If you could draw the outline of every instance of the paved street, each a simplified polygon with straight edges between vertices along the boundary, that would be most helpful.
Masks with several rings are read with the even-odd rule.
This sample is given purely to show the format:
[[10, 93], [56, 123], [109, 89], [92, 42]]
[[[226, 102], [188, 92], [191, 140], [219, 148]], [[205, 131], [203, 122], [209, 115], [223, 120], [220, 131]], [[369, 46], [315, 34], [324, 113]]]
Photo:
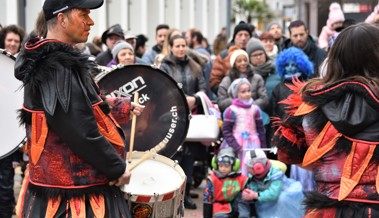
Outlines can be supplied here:
[[185, 209], [184, 218], [199, 218], [203, 217], [203, 192], [202, 194], [203, 188], [203, 184], [197, 188], [193, 188], [191, 191], [191, 193], [193, 192], [198, 194], [199, 196], [199, 198], [193, 200], [196, 204], [198, 209], [194, 210]]

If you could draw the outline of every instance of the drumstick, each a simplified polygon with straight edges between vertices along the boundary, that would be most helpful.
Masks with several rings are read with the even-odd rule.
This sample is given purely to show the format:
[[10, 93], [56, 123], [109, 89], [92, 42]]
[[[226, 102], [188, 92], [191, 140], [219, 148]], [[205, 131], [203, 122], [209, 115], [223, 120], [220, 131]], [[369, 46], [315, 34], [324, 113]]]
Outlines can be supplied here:
[[156, 153], [158, 152], [167, 145], [167, 142], [163, 141], [162, 141], [153, 148], [148, 151], [135, 163], [131, 165], [129, 165], [128, 170], [131, 171], [139, 165], [144, 161], [150, 158]]
[[[134, 114], [133, 113], [132, 118], [131, 130], [130, 137], [130, 146], [128, 158], [128, 163], [131, 163], [132, 158], [132, 154], [134, 143], [135, 130], [136, 122], [136, 115]], [[134, 95], [134, 101], [132, 101], [136, 104], [138, 104], [138, 100], [139, 96], [138, 92], [135, 92]]]

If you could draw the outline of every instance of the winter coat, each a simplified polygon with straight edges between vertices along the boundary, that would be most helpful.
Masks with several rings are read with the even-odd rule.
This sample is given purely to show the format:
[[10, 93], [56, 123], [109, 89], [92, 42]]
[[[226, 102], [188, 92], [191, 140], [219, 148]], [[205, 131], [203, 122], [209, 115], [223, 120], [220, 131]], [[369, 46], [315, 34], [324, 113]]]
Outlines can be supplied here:
[[156, 44], [152, 49], [144, 53], [142, 57], [142, 61], [146, 64], [150, 64], [148, 65], [154, 64], [155, 58], [160, 52], [161, 54], [161, 51], [157, 46]]
[[107, 50], [102, 52], [97, 55], [95, 60], [97, 64], [101, 65], [102, 66], [107, 66], [107, 65], [113, 58], [111, 51], [108, 48]]
[[221, 34], [218, 34], [214, 41], [213, 46], [213, 51], [215, 55], [219, 55], [219, 53], [225, 49], [227, 45], [227, 39], [226, 37], [222, 37]]
[[201, 66], [194, 61], [193, 59], [188, 56], [185, 57], [185, 60], [181, 61], [177, 59], [174, 55], [170, 54], [169, 56], [164, 58], [160, 67], [161, 71], [162, 70], [172, 77], [174, 80], [182, 85], [182, 89], [186, 95], [193, 96], [196, 92], [201, 91], [206, 92], [206, 85]]

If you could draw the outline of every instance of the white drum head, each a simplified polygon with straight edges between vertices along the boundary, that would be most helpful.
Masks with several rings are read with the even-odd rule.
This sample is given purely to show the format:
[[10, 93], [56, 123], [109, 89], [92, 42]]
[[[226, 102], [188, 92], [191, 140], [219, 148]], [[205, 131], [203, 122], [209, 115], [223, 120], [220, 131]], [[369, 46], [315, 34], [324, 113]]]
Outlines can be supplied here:
[[[161, 155], [156, 154], [152, 159], [144, 161], [131, 172], [132, 174], [130, 183], [124, 187], [124, 191], [133, 195], [141, 195], [145, 196], [162, 195], [179, 189], [184, 184], [185, 180], [185, 175], [179, 165], [170, 159]], [[142, 157], [143, 152], [133, 152], [132, 164], [139, 160], [134, 158]]]
[[14, 73], [15, 58], [13, 56], [1, 49], [0, 50], [0, 66], [2, 71], [1, 75], [0, 84], [0, 96], [2, 96], [2, 100], [3, 104], [0, 108], [1, 119], [0, 130], [0, 137], [2, 141], [0, 147], [0, 159], [5, 157], [9, 155], [18, 148], [20, 144], [23, 140], [25, 136], [25, 128], [20, 126], [17, 117], [17, 110], [21, 109], [23, 101], [23, 91], [19, 89], [23, 83], [15, 78]]

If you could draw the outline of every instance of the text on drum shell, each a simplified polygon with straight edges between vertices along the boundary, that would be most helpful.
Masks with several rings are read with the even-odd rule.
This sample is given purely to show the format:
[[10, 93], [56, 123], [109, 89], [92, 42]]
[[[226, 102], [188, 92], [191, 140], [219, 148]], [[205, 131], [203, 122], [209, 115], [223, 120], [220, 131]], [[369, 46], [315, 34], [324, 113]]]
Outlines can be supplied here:
[[175, 130], [177, 126], [178, 115], [177, 110], [177, 106], [172, 106], [170, 110], [171, 116], [172, 116], [171, 120], [171, 124], [169, 129], [163, 141], [164, 143], [168, 143], [172, 137]]

